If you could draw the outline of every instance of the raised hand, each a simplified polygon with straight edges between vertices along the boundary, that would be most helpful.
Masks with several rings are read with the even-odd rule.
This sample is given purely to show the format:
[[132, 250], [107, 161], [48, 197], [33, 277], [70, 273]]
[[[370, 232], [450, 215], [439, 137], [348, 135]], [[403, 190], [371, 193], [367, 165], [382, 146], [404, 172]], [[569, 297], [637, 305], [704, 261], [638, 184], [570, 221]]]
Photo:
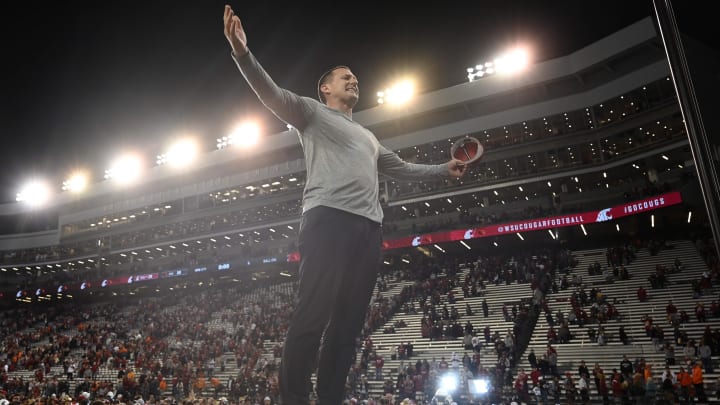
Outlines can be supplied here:
[[229, 5], [226, 5], [224, 12], [224, 33], [235, 55], [240, 56], [247, 54], [249, 51], [247, 45], [247, 38], [239, 18], [234, 13], [232, 9]]

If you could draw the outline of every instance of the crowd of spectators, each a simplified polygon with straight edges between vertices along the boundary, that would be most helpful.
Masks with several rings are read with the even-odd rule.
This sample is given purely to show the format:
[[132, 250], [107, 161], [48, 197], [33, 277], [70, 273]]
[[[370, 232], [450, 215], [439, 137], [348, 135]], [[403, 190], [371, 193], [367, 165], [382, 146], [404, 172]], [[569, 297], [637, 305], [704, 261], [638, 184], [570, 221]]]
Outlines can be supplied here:
[[[174, 400], [182, 400], [209, 391], [238, 398], [250, 395], [277, 397], [276, 365], [263, 357], [263, 341], [284, 335], [292, 305], [292, 285], [286, 284], [262, 288], [241, 296], [242, 288], [216, 288], [193, 293], [141, 299], [137, 302], [119, 302], [93, 306], [69, 304], [31, 310], [18, 310], [5, 313], [2, 322], [4, 331], [0, 364], [3, 368], [0, 382], [8, 394], [30, 398], [50, 400], [64, 395], [77, 399], [87, 392], [88, 399], [106, 399], [108, 394], [147, 401], [159, 400], [165, 391], [172, 391]], [[213, 375], [216, 367], [224, 372], [226, 365], [225, 353], [234, 353], [237, 375], [224, 382]], [[213, 327], [211, 319], [218, 319], [232, 328]], [[22, 371], [32, 372], [27, 380], [28, 374], [16, 374]]]
[[[624, 347], [634, 342], [625, 329], [626, 322], [620, 323], [616, 333], [608, 331], [608, 320], [621, 319], [621, 310], [627, 302], [606, 296], [597, 284], [589, 290], [579, 277], [567, 287], [575, 287], [569, 299], [572, 309], [568, 315], [559, 310], [554, 317], [545, 300], [543, 304], [548, 326], [548, 350], [540, 360], [532, 349], [527, 359], [532, 370], [529, 375], [520, 369], [515, 381], [515, 394], [521, 400], [542, 402], [557, 401], [588, 403], [592, 395], [606, 403], [613, 399], [616, 403], [656, 403], [660, 401], [687, 403], [707, 401], [705, 374], [715, 372], [712, 356], [720, 354], [720, 329], [712, 329], [709, 320], [720, 315], [720, 306], [714, 299], [707, 309], [705, 303], [696, 300], [691, 308], [683, 308], [670, 299], [665, 306], [664, 316], [658, 320], [647, 314], [640, 317], [646, 336], [656, 350], [665, 354], [665, 371], [654, 370], [651, 363], [639, 356], [632, 362], [625, 354], [617, 367], [606, 373], [597, 362], [591, 371], [582, 360], [576, 374], [567, 369], [564, 376], [557, 366], [557, 354], [552, 345], [566, 343], [577, 337], [570, 333], [568, 339], [553, 330], [559, 323], [561, 330], [569, 324], [587, 331], [587, 341], [604, 346], [611, 340], [621, 343]], [[611, 269], [621, 269], [637, 260], [636, 252], [641, 246], [654, 256], [664, 249], [673, 249], [672, 245], [664, 241], [650, 240], [643, 243], [636, 242], [606, 249], [606, 267], [596, 262], [588, 266], [589, 275], [605, 274], [610, 270], [612, 282], [625, 280], [633, 274], [623, 277], [622, 270], [613, 275]], [[676, 258], [669, 266], [658, 265], [650, 278], [663, 284], [653, 288], [668, 288], [669, 282], [665, 275], [685, 271], [685, 265]], [[705, 259], [710, 269], [715, 262], [713, 250], [707, 241], [701, 240], [696, 243], [699, 252], [709, 252]], [[702, 284], [708, 293], [719, 280], [708, 271], [703, 273], [698, 283]], [[706, 324], [700, 335], [692, 336], [685, 327], [691, 322]], [[640, 286], [637, 291], [638, 301], [645, 302], [652, 299], [645, 288]], [[671, 335], [665, 333], [665, 327], [672, 330]]]

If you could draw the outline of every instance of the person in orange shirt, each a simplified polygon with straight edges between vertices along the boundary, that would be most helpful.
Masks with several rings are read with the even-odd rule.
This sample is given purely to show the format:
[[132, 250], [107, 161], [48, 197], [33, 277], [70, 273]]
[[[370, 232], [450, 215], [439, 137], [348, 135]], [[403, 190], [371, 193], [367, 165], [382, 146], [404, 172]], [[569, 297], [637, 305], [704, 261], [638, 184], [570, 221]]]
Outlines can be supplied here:
[[699, 402], [706, 402], [707, 400], [704, 390], [704, 385], [702, 365], [701, 361], [697, 361], [694, 366], [692, 372], [692, 382], [695, 388], [696, 395]]
[[680, 370], [677, 375], [677, 379], [680, 385], [680, 397], [682, 403], [687, 403], [690, 397], [690, 389], [692, 385], [692, 378], [690, 374], [686, 372], [684, 368], [680, 366]]
[[646, 382], [651, 378], [652, 374], [652, 367], [650, 363], [646, 363], [644, 371], [644, 381]]
[[194, 387], [198, 395], [203, 391], [206, 385], [206, 383], [205, 378], [201, 375], [200, 374], [195, 381]]
[[210, 383], [214, 391], [214, 398], [218, 398], [220, 391], [224, 388], [220, 381], [220, 379], [216, 377], [212, 377], [211, 379], [210, 377]]

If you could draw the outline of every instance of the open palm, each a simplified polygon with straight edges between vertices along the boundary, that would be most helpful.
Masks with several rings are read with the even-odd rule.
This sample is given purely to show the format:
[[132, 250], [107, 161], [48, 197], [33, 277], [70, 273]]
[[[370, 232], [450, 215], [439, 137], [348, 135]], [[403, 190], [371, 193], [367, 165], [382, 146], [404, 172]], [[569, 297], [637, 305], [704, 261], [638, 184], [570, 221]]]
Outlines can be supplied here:
[[224, 29], [225, 35], [231, 46], [235, 54], [239, 56], [248, 53], [247, 42], [247, 38], [239, 18], [234, 13], [232, 9], [229, 5], [226, 4], [224, 14]]

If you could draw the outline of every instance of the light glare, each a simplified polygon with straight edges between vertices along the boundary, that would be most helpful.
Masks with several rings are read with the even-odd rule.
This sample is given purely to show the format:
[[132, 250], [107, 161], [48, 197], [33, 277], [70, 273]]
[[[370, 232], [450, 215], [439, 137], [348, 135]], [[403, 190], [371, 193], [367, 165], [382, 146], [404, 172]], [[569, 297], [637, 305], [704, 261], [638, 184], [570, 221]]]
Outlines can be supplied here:
[[228, 137], [227, 144], [234, 144], [245, 148], [253, 146], [259, 141], [260, 135], [260, 128], [255, 122], [247, 122], [241, 124], [234, 129]]
[[21, 191], [16, 194], [16, 201], [21, 202], [25, 202], [34, 207], [40, 206], [48, 202], [50, 195], [50, 188], [45, 182], [38, 180], [31, 181], [21, 188]]
[[69, 191], [74, 193], [78, 193], [84, 191], [87, 186], [88, 180], [87, 176], [83, 173], [77, 172], [72, 174], [68, 179], [63, 182], [62, 191]]
[[441, 378], [440, 386], [440, 390], [445, 392], [450, 393], [456, 390], [458, 385], [458, 380], [456, 376], [451, 374], [447, 374]]
[[249, 147], [255, 145], [260, 139], [260, 127], [253, 122], [247, 122], [242, 124], [230, 135], [233, 139], [235, 144], [244, 147]]
[[488, 393], [489, 389], [489, 383], [487, 379], [479, 379], [477, 380], [472, 380], [474, 391], [479, 394], [484, 394]]
[[378, 103], [381, 104], [387, 103], [393, 105], [400, 105], [409, 101], [415, 95], [415, 85], [413, 81], [409, 80], [404, 80], [397, 83], [391, 87], [383, 91], [377, 92], [378, 99]]
[[527, 51], [521, 48], [516, 48], [495, 60], [495, 68], [498, 73], [503, 74], [510, 74], [519, 72], [527, 68], [529, 64], [529, 57]]
[[197, 144], [192, 139], [182, 139], [173, 144], [168, 150], [165, 155], [165, 159], [168, 164], [176, 167], [187, 166], [195, 160], [198, 152]]
[[117, 159], [113, 164], [110, 169], [106, 170], [105, 179], [115, 179], [118, 183], [125, 184], [129, 183], [135, 180], [139, 177], [141, 170], [141, 161], [139, 157], [135, 155], [126, 155]]

